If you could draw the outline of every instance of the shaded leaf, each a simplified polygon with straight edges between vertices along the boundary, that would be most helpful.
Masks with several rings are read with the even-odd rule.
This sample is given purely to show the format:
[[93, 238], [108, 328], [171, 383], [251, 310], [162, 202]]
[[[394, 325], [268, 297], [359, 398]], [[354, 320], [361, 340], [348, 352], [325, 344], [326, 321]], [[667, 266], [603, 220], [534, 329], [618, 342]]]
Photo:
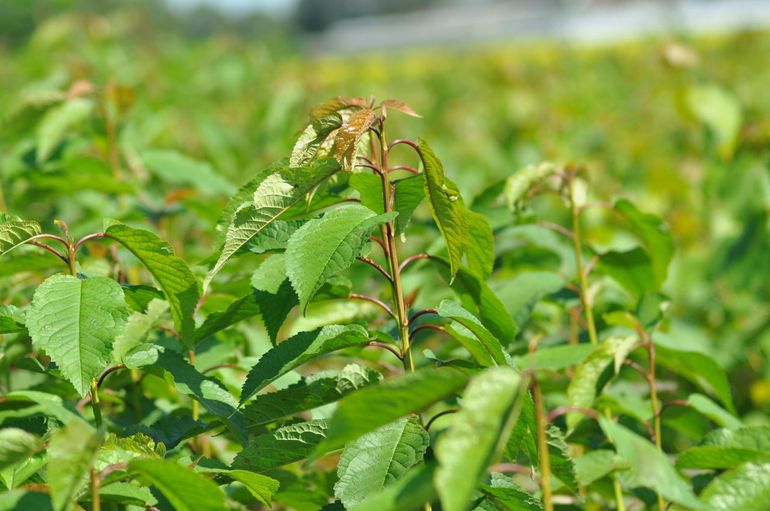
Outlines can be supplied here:
[[256, 472], [263, 472], [307, 458], [317, 445], [325, 438], [327, 430], [327, 420], [314, 420], [289, 425], [278, 428], [274, 431], [252, 438], [235, 458], [232, 464], [232, 468], [239, 469], [245, 469]]
[[395, 234], [400, 235], [405, 232], [411, 220], [414, 211], [424, 198], [425, 194], [424, 178], [418, 174], [407, 178], [395, 181], [394, 210], [399, 213], [395, 220]]
[[40, 442], [36, 436], [22, 429], [12, 427], [0, 429], [0, 470], [3, 470], [29, 457], [41, 447]]
[[674, 253], [674, 244], [669, 228], [658, 216], [640, 211], [634, 204], [627, 200], [622, 199], [615, 202], [614, 209], [618, 214], [628, 222], [631, 230], [641, 241], [651, 263], [656, 286], [659, 288], [666, 280], [669, 265]]
[[101, 443], [101, 437], [88, 424], [81, 420], [73, 420], [52, 436], [48, 446], [48, 469], [47, 476], [54, 507], [57, 511], [71, 509], [73, 501], [76, 497], [80, 488], [85, 484], [91, 464]]
[[372, 211], [377, 214], [381, 214], [385, 213], [384, 198], [381, 178], [379, 176], [365, 172], [358, 172], [350, 176], [349, 183], [352, 188], [359, 192], [361, 204]]
[[506, 179], [503, 192], [508, 208], [513, 211], [519, 209], [521, 205], [527, 198], [527, 194], [537, 185], [558, 172], [559, 168], [551, 162], [544, 162], [537, 165], [531, 165], [520, 169]]
[[130, 471], [137, 473], [145, 480], [159, 490], [173, 506], [176, 511], [220, 511], [226, 508], [224, 494], [216, 484], [206, 477], [171, 460], [153, 459], [134, 459], [129, 462], [128, 467]]

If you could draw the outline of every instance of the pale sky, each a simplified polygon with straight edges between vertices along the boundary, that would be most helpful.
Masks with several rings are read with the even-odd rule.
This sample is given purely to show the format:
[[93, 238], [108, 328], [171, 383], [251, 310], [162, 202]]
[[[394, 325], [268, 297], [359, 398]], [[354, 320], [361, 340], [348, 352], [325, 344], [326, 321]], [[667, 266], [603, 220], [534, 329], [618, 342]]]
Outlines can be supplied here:
[[196, 5], [197, 4], [205, 4], [220, 7], [224, 12], [237, 13], [258, 10], [268, 11], [277, 14], [287, 14], [296, 4], [298, 0], [165, 0], [170, 6], [182, 8]]

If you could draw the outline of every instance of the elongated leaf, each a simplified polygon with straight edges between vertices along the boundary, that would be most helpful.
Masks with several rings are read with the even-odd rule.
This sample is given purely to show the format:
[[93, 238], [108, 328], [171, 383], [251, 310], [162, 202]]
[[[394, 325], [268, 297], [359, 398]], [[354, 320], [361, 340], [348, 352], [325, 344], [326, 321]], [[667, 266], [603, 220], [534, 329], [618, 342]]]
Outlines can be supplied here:
[[399, 479], [386, 487], [382, 491], [367, 496], [365, 500], [353, 507], [351, 511], [404, 511], [422, 508], [424, 504], [432, 501], [435, 497], [436, 493], [432, 482], [435, 465], [431, 463], [415, 466]]
[[502, 452], [515, 422], [514, 407], [519, 390], [520, 378], [514, 369], [507, 367], [495, 367], [481, 372], [470, 381], [464, 395], [461, 410], [452, 416], [450, 429], [438, 440], [435, 451], [439, 464], [434, 477], [435, 485], [441, 500], [442, 508], [448, 511], [462, 511], [466, 510], [481, 479], [488, 467]]
[[418, 175], [414, 175], [407, 178], [396, 181], [395, 186], [394, 210], [398, 212], [398, 216], [395, 221], [395, 226], [396, 234], [400, 235], [406, 231], [412, 217], [414, 211], [424, 198], [425, 194], [424, 178]]
[[170, 184], [191, 186], [204, 195], [230, 195], [236, 192], [236, 187], [223, 176], [215, 171], [208, 163], [196, 160], [175, 151], [167, 150], [151, 150], [143, 153], [142, 158], [146, 167], [155, 175], [163, 181]]
[[547, 431], [547, 441], [550, 457], [551, 468], [553, 475], [565, 484], [573, 493], [577, 494], [578, 490], [574, 459], [569, 456], [567, 444], [564, 435], [561, 430], [552, 424], [549, 424]]
[[380, 376], [376, 371], [352, 364], [345, 367], [338, 376], [326, 376], [310, 379], [304, 379], [284, 389], [274, 392], [258, 395], [254, 401], [244, 408], [243, 412], [247, 422], [247, 426], [251, 428], [271, 423], [278, 419], [330, 403], [335, 402], [354, 390], [379, 381]]
[[37, 222], [24, 220], [16, 216], [0, 212], [0, 256], [4, 255], [33, 237], [41, 233], [41, 227]]
[[237, 455], [232, 464], [232, 468], [239, 469], [245, 469], [256, 472], [263, 472], [307, 458], [319, 442], [323, 440], [327, 431], [327, 422], [323, 420], [315, 420], [281, 427], [272, 432], [258, 436], [250, 440], [243, 450]]
[[10, 305], [0, 305], [0, 335], [5, 334], [22, 332], [26, 330], [25, 326], [24, 311], [17, 308], [17, 307]]
[[364, 108], [353, 113], [343, 124], [337, 132], [335, 137], [333, 150], [334, 156], [345, 169], [351, 169], [353, 164], [358, 147], [359, 142], [363, 136], [369, 130], [376, 118], [376, 113], [372, 110], [368, 108]]
[[[615, 372], [619, 369], [618, 365], [622, 362], [636, 343], [636, 339], [632, 337], [610, 337], [594, 349], [592, 353], [578, 366], [567, 390], [568, 401], [571, 406], [585, 408], [592, 408], [597, 391], [597, 384], [602, 373], [611, 363], [615, 362]], [[574, 428], [583, 416], [574, 412], [567, 415], [567, 423], [570, 430]]]
[[377, 226], [394, 218], [396, 213], [377, 215], [366, 207], [358, 205], [346, 205], [328, 212], [322, 218], [309, 221], [294, 233], [288, 243], [286, 251], [286, 272], [298, 296], [303, 311], [314, 295], [329, 278], [347, 269], [354, 261], [368, 241], [369, 235]]
[[88, 393], [92, 381], [109, 363], [113, 341], [124, 329], [129, 312], [120, 285], [108, 278], [98, 277], [84, 280], [68, 275], [54, 275], [42, 283], [36, 291], [27, 318], [27, 326], [35, 347], [46, 351], [59, 368], [63, 377], [71, 383], [82, 397]]
[[280, 485], [278, 481], [265, 475], [243, 470], [218, 470], [217, 473], [225, 474], [226, 476], [243, 484], [252, 495], [260, 502], [269, 507], [270, 507], [273, 495], [278, 491]]
[[337, 408], [330, 420], [328, 436], [316, 449], [316, 453], [320, 454], [340, 447], [366, 433], [415, 411], [419, 411], [436, 402], [453, 394], [465, 385], [468, 376], [457, 370], [450, 368], [431, 368], [401, 376], [362, 389], [352, 393], [339, 401]]
[[666, 456], [649, 441], [622, 426], [601, 416], [600, 423], [602, 428], [615, 446], [620, 458], [630, 466], [629, 470], [619, 471], [617, 475], [623, 485], [628, 488], [645, 487], [651, 488], [659, 493], [667, 500], [681, 505], [691, 509], [706, 509], [696, 498], [689, 485], [677, 472], [669, 462]]
[[364, 172], [360, 172], [352, 175], [349, 180], [350, 186], [359, 192], [361, 203], [376, 214], [382, 214], [385, 212], [384, 203], [384, 198], [381, 178], [379, 176]]
[[723, 427], [728, 428], [740, 428], [743, 424], [739, 419], [732, 414], [721, 407], [709, 398], [700, 394], [691, 394], [687, 400], [687, 404], [694, 409]]
[[[66, 424], [73, 420], [83, 420], [80, 416], [65, 405], [61, 397], [50, 393], [32, 390], [11, 391], [4, 396], [7, 402], [12, 402], [17, 410], [13, 415], [23, 417], [39, 414], [56, 419], [59, 423]], [[34, 406], [17, 406], [17, 403], [34, 403]]]
[[627, 200], [621, 199], [614, 204], [615, 211], [629, 223], [631, 229], [642, 242], [651, 262], [655, 283], [659, 288], [666, 279], [669, 265], [674, 252], [673, 240], [669, 228], [658, 216], [639, 211], [634, 204]]
[[37, 134], [37, 150], [36, 159], [39, 164], [48, 159], [58, 144], [66, 137], [69, 130], [75, 125], [83, 121], [91, 114], [93, 107], [93, 102], [87, 99], [79, 98], [74, 98], [50, 109], [43, 117], [38, 125]]
[[560, 169], [551, 162], [544, 162], [538, 165], [531, 165], [523, 168], [517, 171], [506, 180], [503, 193], [509, 208], [514, 211], [520, 208], [522, 203], [526, 200], [528, 193], [537, 185], [556, 173]]
[[[487, 365], [498, 364], [506, 364], [506, 359], [500, 341], [486, 329], [479, 319], [456, 303], [448, 300], [443, 300], [439, 305], [437, 312], [440, 316], [449, 318], [459, 323], [473, 334], [481, 345], [487, 358]], [[482, 363], [482, 360], [476, 360]]]
[[170, 245], [151, 232], [146, 230], [133, 228], [123, 224], [114, 223], [105, 230], [106, 236], [119, 242], [135, 255], [154, 277], [164, 294], [169, 304], [176, 329], [182, 340], [189, 348], [193, 342], [194, 323], [193, 316], [200, 294], [198, 283], [185, 261], [174, 255]]
[[723, 429], [710, 432], [704, 439], [702, 444], [684, 451], [677, 459], [677, 466], [681, 468], [704, 469], [726, 469], [735, 468], [745, 462], [770, 462], [770, 428], [763, 426], [754, 426], [735, 429]]
[[381, 490], [401, 477], [412, 467], [421, 462], [430, 442], [429, 434], [414, 419], [403, 418], [368, 433], [346, 446], [340, 458], [337, 471], [338, 480], [334, 488], [334, 494], [348, 509], [363, 501], [368, 496]]
[[171, 460], [153, 459], [134, 459], [129, 462], [128, 467], [130, 471], [140, 474], [147, 482], [159, 490], [173, 506], [176, 511], [219, 511], [226, 509], [225, 498], [224, 494], [218, 486], [208, 478]]
[[424, 167], [425, 193], [430, 203], [434, 220], [446, 244], [450, 266], [450, 281], [454, 279], [460, 267], [463, 256], [469, 243], [469, 228], [465, 208], [462, 204], [459, 192], [453, 184], [445, 179], [443, 166], [437, 156], [424, 140], [418, 139], [418, 145], [420, 154]]
[[656, 360], [658, 364], [669, 369], [686, 378], [718, 398], [730, 413], [735, 410], [733, 405], [729, 382], [723, 369], [713, 358], [702, 352], [686, 351], [678, 349], [667, 342], [663, 344], [655, 337]]
[[701, 494], [701, 501], [705, 504], [704, 508], [710, 511], [770, 511], [770, 463], [746, 463], [733, 470], [726, 472], [710, 483]]
[[203, 288], [207, 288], [212, 279], [222, 268], [227, 261], [264, 229], [286, 212], [289, 208], [303, 199], [307, 193], [335, 173], [339, 168], [339, 163], [332, 159], [323, 159], [304, 167], [273, 169], [261, 172], [256, 180], [247, 184], [247, 190], [254, 188], [251, 200], [237, 207], [232, 216], [226, 231], [224, 245], [216, 262], [205, 278]]
[[513, 277], [502, 282], [493, 289], [516, 325], [522, 327], [528, 320], [537, 302], [543, 297], [561, 290], [566, 283], [565, 278], [555, 272], [537, 271], [519, 272]]
[[492, 274], [495, 257], [494, 239], [492, 230], [489, 222], [484, 215], [471, 211], [466, 211], [465, 214], [469, 231], [470, 240], [466, 248], [466, 257], [469, 270], [483, 280], [487, 279]]
[[616, 281], [637, 299], [645, 293], [657, 291], [658, 287], [650, 258], [645, 251], [640, 248], [636, 248], [625, 252], [611, 251], [602, 254], [599, 260], [598, 268], [604, 273]]
[[302, 332], [288, 339], [264, 354], [249, 372], [241, 392], [241, 404], [278, 377], [306, 362], [326, 353], [353, 346], [365, 344], [370, 339], [367, 330], [359, 325], [330, 325], [311, 332]]
[[57, 511], [71, 509], [73, 501], [82, 485], [85, 483], [91, 463], [95, 456], [101, 442], [101, 438], [88, 424], [81, 420], [73, 420], [52, 436], [48, 446], [48, 482], [54, 507]]
[[524, 370], [529, 369], [559, 371], [568, 367], [579, 364], [594, 351], [594, 347], [589, 344], [567, 344], [537, 350], [534, 354], [523, 355], [518, 357], [513, 358], [515, 365], [520, 369]]
[[212, 313], [206, 319], [195, 331], [194, 336], [195, 341], [198, 342], [225, 329], [230, 327], [239, 322], [261, 313], [261, 308], [257, 296], [256, 289], [231, 303], [225, 310]]
[[41, 447], [40, 442], [36, 436], [22, 429], [12, 427], [0, 429], [0, 471], [14, 465], [30, 456]]

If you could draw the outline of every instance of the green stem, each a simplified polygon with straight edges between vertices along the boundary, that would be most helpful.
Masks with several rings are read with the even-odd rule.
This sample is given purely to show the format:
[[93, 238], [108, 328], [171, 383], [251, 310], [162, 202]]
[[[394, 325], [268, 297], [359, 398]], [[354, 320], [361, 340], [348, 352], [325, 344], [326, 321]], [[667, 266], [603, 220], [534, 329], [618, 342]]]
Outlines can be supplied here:
[[580, 222], [580, 208], [575, 200], [575, 176], [573, 175], [569, 181], [569, 198], [572, 221], [572, 237], [575, 256], [576, 267], [579, 281], [579, 295], [585, 318], [590, 341], [592, 345], [598, 344], [598, 338], [590, 299], [588, 295], [588, 281], [582, 258], [583, 254], [581, 229]]
[[100, 487], [101, 483], [100, 476], [92, 466], [90, 469], [91, 491], [92, 502], [91, 511], [101, 511], [100, 494]]
[[[385, 224], [383, 231], [384, 241], [387, 248], [386, 255], [391, 276], [394, 299], [395, 311], [397, 319], [403, 360], [405, 370], [414, 371], [415, 367], [411, 351], [409, 335], [409, 320], [406, 309], [400, 274], [400, 266], [397, 249], [394, 224], [392, 220]], [[379, 133], [379, 163], [383, 189], [384, 208], [386, 212], [392, 212], [391, 197], [391, 185], [388, 173], [387, 147], [383, 125], [381, 129]]]
[[[199, 418], [199, 404], [197, 400], [193, 399], [191, 404], [192, 408], [192, 419], [196, 422]], [[194, 366], [196, 359], [196, 355], [195, 350], [188, 350], [188, 355], [190, 364]]]
[[[663, 452], [662, 447], [662, 433], [660, 412], [656, 384], [656, 379], [655, 375], [656, 369], [656, 361], [654, 345], [651, 339], [645, 335], [649, 359], [648, 379], [650, 394], [655, 440], [655, 444], [659, 451]], [[657, 496], [659, 511], [665, 511], [665, 502], [662, 495], [658, 492]]]
[[536, 417], [537, 441], [539, 457], [541, 486], [543, 494], [543, 499], [544, 511], [553, 511], [554, 508], [552, 498], [551, 475], [550, 456], [548, 448], [546, 426], [546, 419], [543, 406], [541, 389], [535, 376], [533, 374], [532, 386]]
[[91, 392], [91, 404], [95, 421], [97, 428], [100, 428], [102, 425], [102, 416], [100, 406], [100, 402], [98, 392], [97, 380], [93, 379], [91, 383], [90, 394]]
[[[614, 495], [616, 506], [616, 510], [621, 511], [625, 511], [625, 506], [623, 498], [623, 493], [622, 488], [615, 474], [613, 474], [612, 477]], [[612, 414], [610, 408], [606, 406], [604, 415], [608, 418], [606, 419], [612, 420]]]

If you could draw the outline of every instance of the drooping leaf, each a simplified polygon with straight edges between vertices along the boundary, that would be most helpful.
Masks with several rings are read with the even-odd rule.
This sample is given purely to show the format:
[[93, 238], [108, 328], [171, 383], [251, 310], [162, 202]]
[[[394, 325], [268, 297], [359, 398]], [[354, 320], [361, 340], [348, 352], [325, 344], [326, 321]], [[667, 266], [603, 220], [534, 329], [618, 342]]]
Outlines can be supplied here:
[[286, 251], [286, 272], [298, 296], [301, 309], [305, 310], [309, 302], [315, 294], [329, 278], [347, 269], [355, 260], [368, 241], [369, 235], [377, 226], [394, 218], [396, 213], [377, 215], [366, 207], [358, 205], [346, 205], [328, 212], [322, 218], [309, 221], [294, 233], [288, 243]]
[[61, 373], [75, 388], [82, 397], [88, 393], [92, 381], [109, 363], [113, 341], [124, 329], [129, 312], [120, 285], [108, 278], [98, 277], [82, 280], [70, 275], [54, 275], [42, 283], [37, 289], [27, 316], [27, 326], [35, 348], [45, 350], [58, 367]]
[[52, 437], [48, 445], [48, 471], [47, 476], [54, 508], [58, 511], [72, 509], [72, 503], [81, 487], [85, 483], [90, 466], [101, 443], [101, 436], [82, 420], [73, 420], [67, 424]]
[[395, 221], [395, 234], [400, 235], [406, 231], [412, 217], [414, 211], [424, 198], [425, 194], [424, 178], [418, 175], [414, 175], [404, 179], [399, 180], [395, 182], [394, 210], [398, 212], [398, 216]]
[[[615, 363], [615, 373], [619, 369], [618, 365], [622, 362], [637, 342], [635, 337], [610, 337], [602, 343], [594, 348], [593, 352], [577, 367], [567, 389], [567, 396], [569, 404], [574, 407], [591, 409], [597, 392], [597, 384], [602, 373], [610, 364]], [[567, 427], [572, 430], [582, 418], [581, 414], [575, 412], [567, 414]]]
[[634, 204], [627, 200], [622, 199], [615, 202], [614, 209], [618, 214], [628, 222], [631, 230], [641, 241], [651, 263], [656, 286], [659, 288], [666, 280], [669, 264], [673, 256], [674, 250], [673, 240], [668, 226], [656, 215], [640, 211]]
[[648, 487], [659, 493], [667, 500], [695, 510], [705, 509], [698, 500], [691, 489], [689, 484], [682, 478], [670, 463], [666, 456], [649, 441], [624, 427], [601, 416], [600, 425], [615, 447], [618, 455], [622, 461], [628, 464], [629, 469], [617, 472], [617, 477], [626, 488]]
[[0, 212], [0, 256], [3, 256], [15, 248], [26, 242], [31, 238], [41, 233], [41, 227], [37, 222], [24, 220], [16, 216]]
[[156, 324], [169, 309], [168, 302], [156, 299], [152, 299], [148, 305], [146, 313], [138, 312], [133, 312], [129, 315], [125, 329], [115, 340], [112, 351], [112, 361], [116, 363], [123, 363], [123, 359], [126, 354], [144, 341], [145, 338]]
[[236, 192], [236, 187], [222, 175], [218, 173], [206, 162], [196, 160], [178, 152], [170, 150], [150, 150], [142, 153], [142, 159], [146, 167], [155, 175], [163, 181], [170, 184], [191, 186], [204, 195], [230, 195]]
[[403, 418], [368, 433], [346, 446], [341, 455], [337, 470], [338, 480], [334, 488], [334, 494], [348, 509], [364, 501], [368, 495], [378, 492], [401, 477], [412, 467], [421, 462], [430, 442], [429, 434], [412, 418]]
[[645, 251], [640, 248], [636, 248], [625, 252], [611, 251], [601, 254], [597, 267], [601, 272], [615, 280], [633, 296], [637, 298], [648, 292], [653, 292], [657, 290], [656, 280], [650, 259]]
[[204, 290], [229, 259], [267, 226], [279, 218], [292, 206], [302, 200], [307, 193], [334, 174], [339, 168], [339, 163], [332, 159], [324, 159], [312, 163], [307, 166], [293, 168], [269, 169], [259, 175], [255, 182], [250, 182], [247, 186], [247, 190], [253, 189], [251, 200], [239, 206], [234, 210], [225, 234], [224, 245], [216, 262], [204, 280]]
[[461, 265], [462, 258], [470, 241], [468, 221], [466, 215], [466, 210], [462, 203], [459, 191], [454, 185], [445, 178], [443, 165], [433, 151], [424, 140], [418, 139], [419, 152], [424, 166], [425, 192], [430, 204], [434, 220], [444, 240], [447, 249], [450, 266], [450, 281], [454, 279]]
[[270, 477], [245, 470], [217, 470], [216, 472], [225, 475], [230, 478], [243, 484], [247, 489], [258, 501], [267, 506], [270, 507], [273, 495], [278, 491], [280, 485], [278, 481]]
[[519, 170], [507, 178], [504, 188], [503, 194], [509, 209], [513, 211], [517, 210], [526, 199], [529, 192], [537, 185], [558, 172], [559, 168], [551, 162], [544, 162], [537, 165], [530, 165]]
[[712, 511], [770, 511], [770, 462], [765, 463], [746, 463], [721, 475], [713, 481], [705, 488], [700, 497], [705, 509]]
[[10, 467], [32, 455], [36, 451], [41, 447], [40, 442], [36, 436], [22, 429], [12, 427], [0, 429], [0, 470]]
[[402, 511], [422, 508], [424, 504], [432, 501], [436, 494], [432, 481], [435, 466], [432, 462], [415, 466], [395, 482], [387, 486], [381, 491], [370, 495], [364, 500], [354, 507], [350, 511]]
[[148, 230], [136, 229], [120, 223], [113, 223], [106, 228], [105, 235], [121, 244], [139, 259], [156, 280], [169, 304], [176, 329], [182, 340], [189, 348], [193, 342], [194, 324], [193, 315], [200, 296], [199, 286], [195, 277], [184, 260], [174, 255], [170, 245]]
[[354, 392], [340, 400], [334, 413], [330, 420], [327, 438], [316, 448], [316, 453], [320, 454], [340, 447], [366, 433], [413, 412], [419, 411], [436, 402], [451, 395], [465, 385], [468, 376], [454, 368], [427, 368], [416, 373], [410, 373], [369, 386]]
[[378, 381], [380, 377], [377, 372], [352, 364], [345, 367], [338, 376], [323, 376], [311, 379], [306, 378], [284, 389], [274, 392], [258, 395], [254, 401], [244, 408], [243, 413], [247, 423], [247, 427], [256, 427], [274, 422], [275, 420], [337, 401], [352, 391]]
[[79, 98], [74, 98], [57, 105], [46, 112], [37, 127], [37, 150], [36, 159], [39, 164], [48, 159], [59, 144], [67, 135], [73, 126], [85, 120], [91, 113], [93, 109], [93, 102], [87, 99]]
[[[482, 348], [482, 353], [476, 357], [477, 361], [483, 365], [506, 364], [506, 359], [500, 341], [490, 332], [484, 326], [479, 319], [455, 302], [447, 300], [443, 300], [439, 305], [437, 309], [438, 316], [449, 318], [457, 322], [470, 331], [475, 336]], [[476, 348], [471, 346], [469, 349], [472, 354], [478, 351]], [[478, 359], [483, 356], [482, 360]]]
[[487, 279], [492, 274], [495, 258], [494, 237], [489, 222], [484, 215], [468, 210], [465, 214], [469, 231], [470, 241], [466, 248], [466, 257], [469, 270], [483, 280]]
[[302, 332], [286, 340], [264, 354], [249, 372], [241, 393], [241, 404], [278, 377], [306, 362], [326, 353], [349, 347], [365, 344], [370, 339], [367, 330], [359, 325], [330, 325], [310, 332]]
[[528, 271], [519, 273], [494, 287], [495, 292], [515, 324], [521, 328], [528, 320], [536, 303], [543, 297], [556, 292], [563, 288], [566, 283], [564, 277], [554, 272], [540, 271]]
[[198, 473], [171, 460], [155, 459], [134, 459], [129, 462], [128, 469], [132, 472], [139, 474], [142, 478], [161, 492], [177, 511], [220, 511], [226, 508], [224, 493], [212, 480]]
[[255, 472], [263, 472], [304, 459], [310, 455], [319, 442], [325, 438], [327, 430], [327, 420], [314, 420], [306, 422], [301, 422], [278, 428], [274, 431], [250, 439], [242, 451], [237, 455], [232, 464], [232, 468], [249, 470]]
[[385, 213], [384, 202], [384, 198], [381, 178], [379, 176], [364, 172], [358, 172], [350, 176], [349, 182], [351, 187], [359, 192], [361, 204], [377, 214], [381, 214]]
[[721, 407], [709, 398], [701, 394], [696, 393], [689, 396], [686, 402], [689, 406], [710, 419], [722, 427], [729, 428], [740, 428], [743, 424], [739, 419], [729, 412]]
[[334, 156], [340, 163], [342, 167], [348, 170], [352, 168], [360, 140], [367, 132], [372, 125], [376, 118], [376, 113], [372, 110], [368, 108], [363, 108], [349, 115], [337, 132], [334, 141], [333, 152]]
[[443, 507], [446, 511], [466, 511], [479, 482], [489, 467], [501, 454], [515, 423], [514, 405], [519, 394], [520, 377], [514, 369], [502, 366], [486, 369], [472, 378], [464, 394], [460, 411], [452, 415], [449, 430], [440, 437], [434, 450], [439, 464], [433, 479]]

